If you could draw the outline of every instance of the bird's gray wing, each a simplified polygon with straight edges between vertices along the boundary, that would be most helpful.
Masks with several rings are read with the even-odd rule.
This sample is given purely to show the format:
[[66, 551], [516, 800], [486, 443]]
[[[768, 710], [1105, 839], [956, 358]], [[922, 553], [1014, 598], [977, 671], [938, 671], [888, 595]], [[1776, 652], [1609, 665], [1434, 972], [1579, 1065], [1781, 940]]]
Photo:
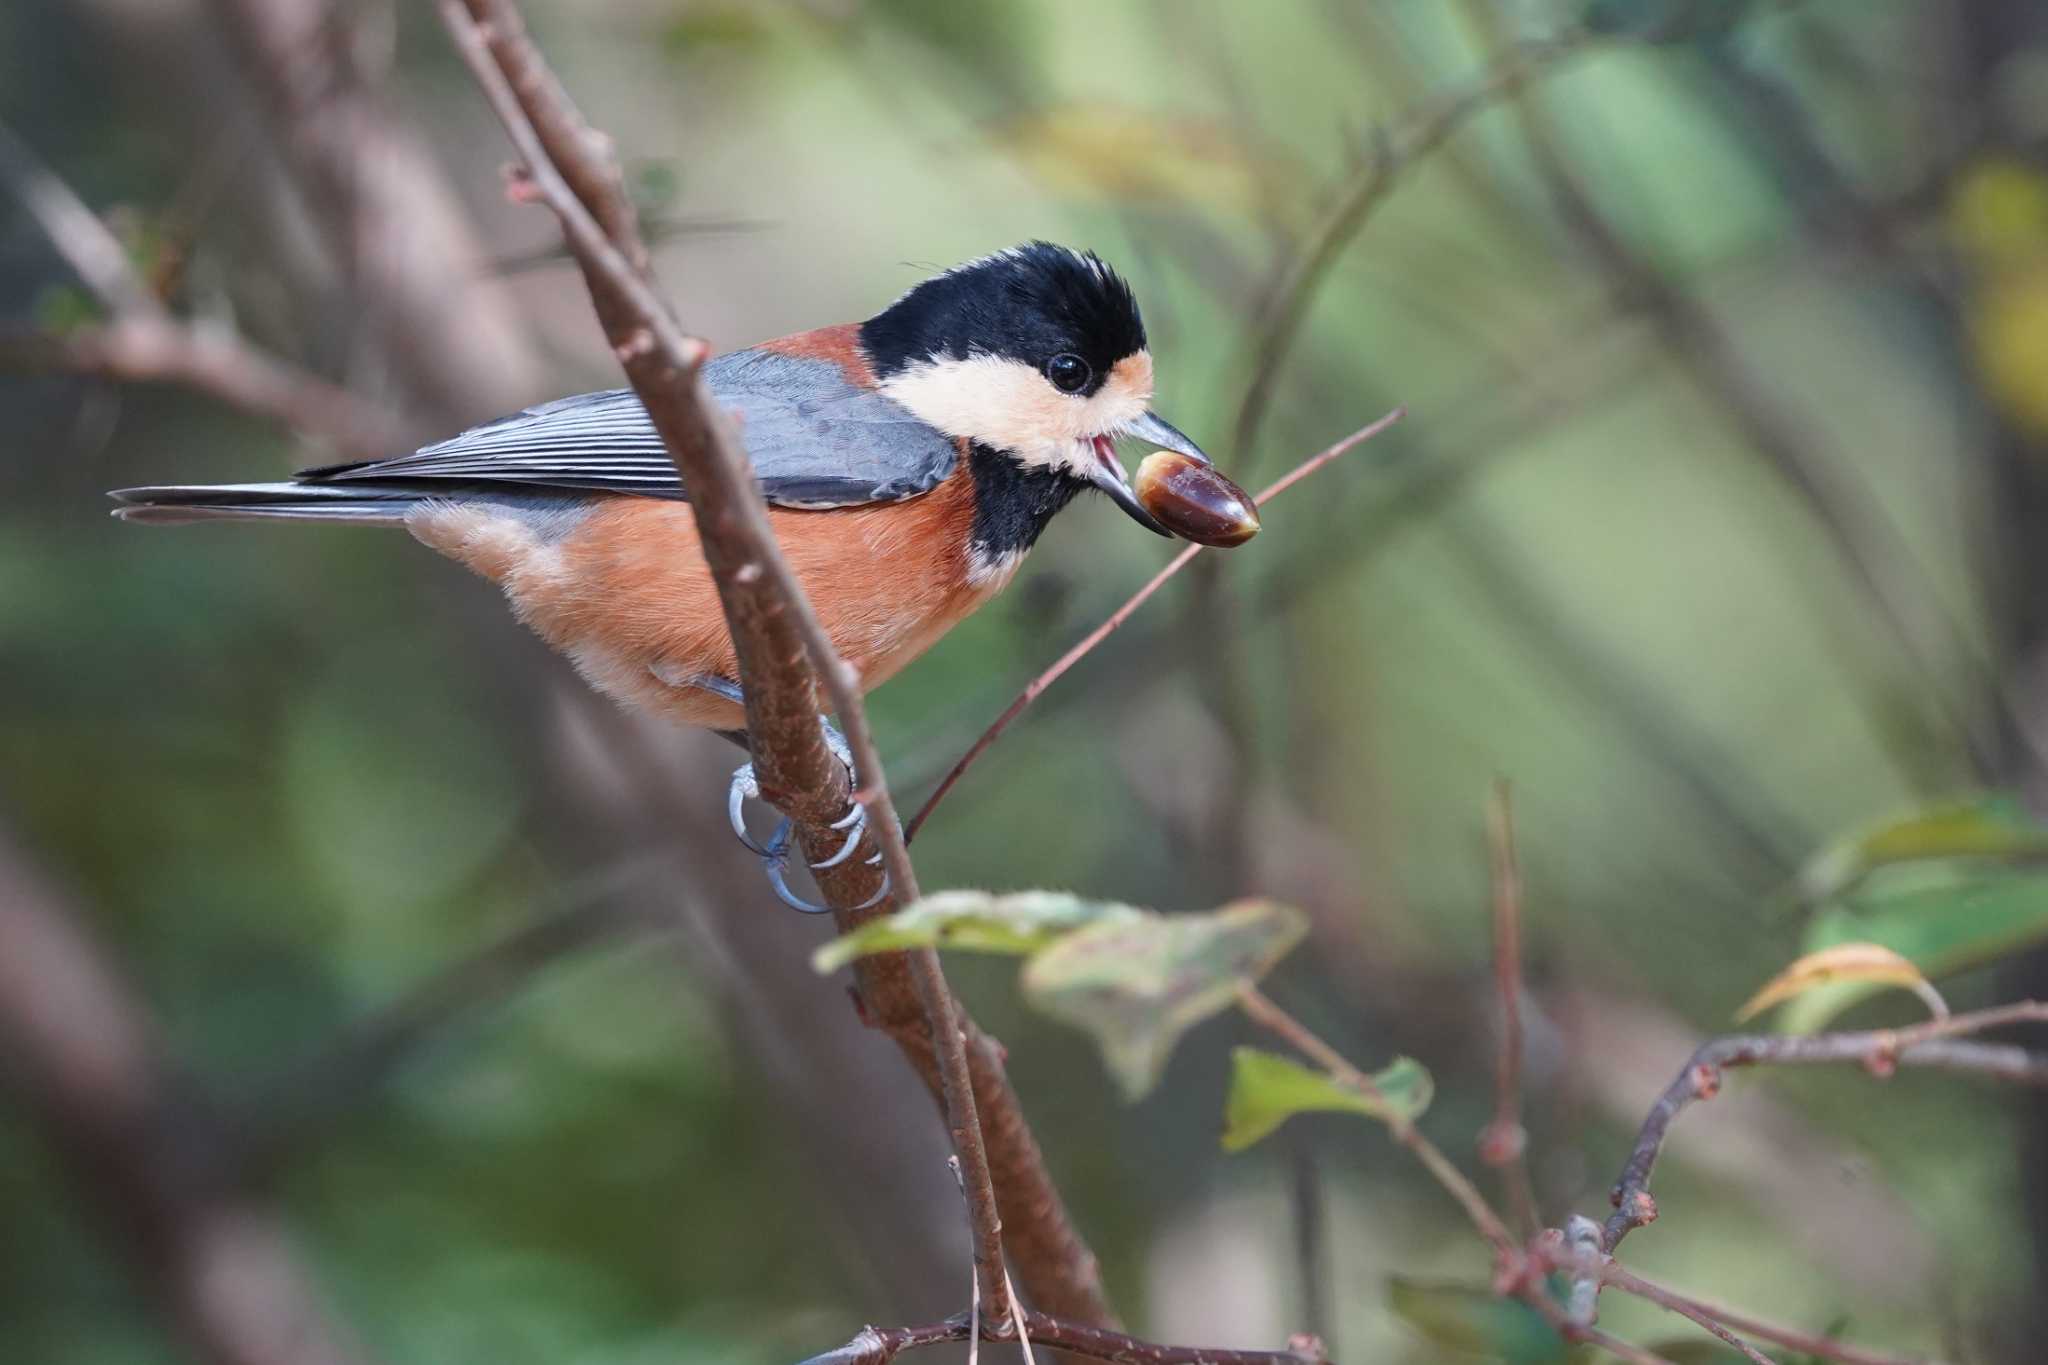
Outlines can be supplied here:
[[[932, 490], [952, 471], [959, 455], [955, 442], [876, 390], [856, 386], [833, 362], [752, 349], [715, 357], [703, 371], [713, 396], [739, 420], [743, 441], [769, 502], [788, 507], [821, 508], [900, 500]], [[298, 477], [308, 482], [503, 483], [532, 488], [614, 492], [687, 500], [687, 494], [645, 410], [632, 390], [621, 389], [563, 398], [484, 424], [406, 456], [308, 471]]]

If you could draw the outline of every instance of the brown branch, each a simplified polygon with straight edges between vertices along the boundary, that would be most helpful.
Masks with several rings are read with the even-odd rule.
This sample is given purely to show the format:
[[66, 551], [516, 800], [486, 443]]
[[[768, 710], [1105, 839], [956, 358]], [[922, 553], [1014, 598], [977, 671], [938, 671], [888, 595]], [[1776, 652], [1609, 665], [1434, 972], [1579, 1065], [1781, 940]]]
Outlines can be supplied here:
[[81, 198], [6, 127], [0, 124], [0, 181], [23, 203], [56, 250], [110, 314], [109, 322], [60, 332], [33, 330], [0, 335], [0, 368], [73, 372], [121, 381], [173, 383], [207, 393], [231, 405], [279, 421], [349, 457], [374, 458], [401, 448], [404, 432], [379, 409], [316, 376], [261, 353], [222, 327], [185, 323], [174, 317], [136, 272], [118, 238]]
[[1521, 1070], [1525, 1043], [1521, 1012], [1522, 955], [1521, 951], [1522, 881], [1515, 843], [1511, 791], [1505, 780], [1496, 783], [1487, 811], [1492, 882], [1495, 976], [1502, 1021], [1502, 1033], [1496, 1071], [1496, 1105], [1494, 1118], [1481, 1133], [1478, 1148], [1481, 1161], [1499, 1169], [1523, 1236], [1531, 1235], [1541, 1226], [1526, 1158], [1527, 1134], [1521, 1119]]
[[62, 331], [0, 335], [0, 368], [57, 371], [89, 375], [122, 382], [173, 384], [204, 393], [243, 411], [276, 421], [350, 459], [379, 458], [410, 446], [405, 427], [377, 407], [311, 373], [266, 355], [220, 327], [182, 322], [159, 310], [119, 314], [107, 324]]
[[356, 1345], [328, 1313], [275, 1214], [242, 1188], [221, 1158], [228, 1148], [211, 1109], [164, 1057], [154, 1022], [59, 898], [0, 836], [0, 1058], [7, 1079], [49, 1130], [54, 1151], [72, 1165], [81, 1193], [96, 1203], [118, 1249], [150, 1280], [196, 1355], [216, 1365], [352, 1365], [362, 1359]]
[[[337, 0], [212, 0], [212, 6], [257, 106], [238, 115], [257, 123], [289, 165], [288, 190], [304, 201], [304, 215], [342, 281], [353, 313], [396, 361], [390, 376], [413, 408], [426, 409], [442, 420], [470, 420], [502, 412], [528, 398], [541, 376], [511, 293], [484, 275], [485, 256], [464, 205], [421, 138], [391, 112], [397, 103], [369, 86], [354, 54], [353, 29], [367, 8]], [[218, 62], [208, 64], [210, 79], [219, 79]]]
[[[1412, 1122], [1389, 1109], [1386, 1124], [1395, 1141], [1413, 1152], [1436, 1181], [1461, 1205], [1471, 1222], [1505, 1262], [1520, 1256], [1512, 1234], [1476, 1187]], [[1384, 1099], [1377, 1083], [1248, 981], [1239, 986], [1238, 1001], [1249, 1019], [1281, 1038], [1322, 1067], [1335, 1080], [1369, 1098]]]
[[1960, 1042], [1962, 1036], [2018, 1022], [2048, 1021], [2048, 1002], [2026, 1001], [1901, 1028], [1803, 1035], [1734, 1035], [1712, 1040], [1698, 1048], [1650, 1111], [1610, 1196], [1616, 1212], [1605, 1222], [1603, 1248], [1611, 1254], [1629, 1232], [1656, 1219], [1658, 1210], [1649, 1192], [1650, 1177], [1671, 1124], [1688, 1105], [1717, 1095], [1727, 1068], [1766, 1065], [1857, 1063], [1882, 1080], [1904, 1065], [1979, 1072], [2019, 1084], [2048, 1086], [2048, 1058], [2010, 1046]]
[[[1189, 544], [1102, 623], [1033, 679], [950, 769], [910, 821], [905, 836], [913, 839], [937, 806], [969, 768], [1041, 694], [1122, 625], [1205, 547]], [[1358, 445], [1374, 437], [1405, 416], [1407, 408], [1399, 406], [1381, 418], [1348, 435], [1302, 463], [1253, 497], [1260, 507]]]
[[[1158, 1344], [1097, 1327], [1067, 1321], [1042, 1313], [1025, 1311], [1020, 1316], [1032, 1342], [1083, 1358], [1121, 1365], [1329, 1365], [1323, 1345], [1313, 1337], [1295, 1336], [1284, 1350], [1272, 1351], [1238, 1350]], [[968, 1315], [960, 1315], [937, 1324], [889, 1329], [866, 1327], [846, 1345], [804, 1361], [801, 1365], [887, 1365], [904, 1352], [930, 1346], [971, 1340], [972, 1329]], [[984, 1323], [981, 1340], [993, 1342], [1009, 1339], [992, 1331], [996, 1324]]]
[[1771, 1359], [1736, 1335], [1701, 1307], [1680, 1296], [1665, 1293], [1660, 1288], [1634, 1275], [1610, 1260], [1602, 1275], [1602, 1281], [1606, 1284], [1637, 1295], [1693, 1322], [1758, 1365], [1775, 1365]]
[[[647, 257], [610, 143], [586, 124], [546, 65], [510, 0], [442, 0], [442, 18], [518, 150], [535, 187], [559, 216], [606, 333], [691, 492], [700, 536], [734, 640], [757, 776], [764, 796], [799, 824], [798, 842], [812, 861], [822, 860], [835, 842], [831, 825], [855, 798], [870, 808], [869, 842], [878, 842], [897, 895], [915, 898], [917, 886], [852, 669], [839, 659], [774, 540], [750, 462], [704, 386], [700, 370], [709, 348], [685, 335], [652, 289]], [[953, 1146], [963, 1165], [980, 1276], [995, 1320], [1008, 1317], [1007, 1283], [993, 1175], [980, 1117], [966, 1033], [934, 952], [924, 949], [900, 961], [920, 1009]], [[818, 880], [844, 925], [876, 895], [875, 876], [856, 857]], [[861, 790], [849, 793], [847, 775], [826, 745], [817, 712], [820, 676], [838, 712], [861, 776]]]
[[0, 182], [7, 185], [87, 288], [113, 313], [163, 319], [166, 310], [134, 269], [123, 244], [72, 188], [56, 174], [5, 124], [0, 122]]
[[1629, 1271], [1608, 1257], [1597, 1273], [1606, 1284], [1676, 1312], [1711, 1329], [1734, 1329], [1808, 1355], [1855, 1365], [1935, 1365], [1923, 1357], [1906, 1357], [1869, 1351], [1823, 1336], [1763, 1320], [1682, 1294]]

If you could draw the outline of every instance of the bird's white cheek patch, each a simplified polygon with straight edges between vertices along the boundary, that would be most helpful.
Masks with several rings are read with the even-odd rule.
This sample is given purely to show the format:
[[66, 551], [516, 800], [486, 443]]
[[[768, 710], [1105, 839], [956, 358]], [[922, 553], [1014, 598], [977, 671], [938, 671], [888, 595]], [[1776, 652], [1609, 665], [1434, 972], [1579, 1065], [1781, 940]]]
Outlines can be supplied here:
[[1152, 366], [1149, 354], [1140, 351], [1119, 361], [1096, 393], [1085, 398], [1059, 392], [1036, 369], [1022, 362], [988, 355], [938, 358], [912, 366], [882, 384], [883, 392], [924, 421], [953, 437], [964, 437], [1020, 455], [1032, 463], [1062, 466], [1083, 474], [1092, 456], [1087, 443], [1092, 436], [1115, 431], [1144, 414], [1151, 396]]

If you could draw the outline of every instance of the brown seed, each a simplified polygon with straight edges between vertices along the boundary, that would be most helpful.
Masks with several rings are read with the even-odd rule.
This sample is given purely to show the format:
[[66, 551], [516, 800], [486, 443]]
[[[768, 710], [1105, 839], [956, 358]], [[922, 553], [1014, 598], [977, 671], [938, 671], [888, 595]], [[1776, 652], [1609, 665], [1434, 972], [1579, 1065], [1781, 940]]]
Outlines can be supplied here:
[[1231, 548], [1251, 539], [1260, 529], [1259, 511], [1250, 496], [1214, 468], [1177, 451], [1159, 450], [1146, 457], [1139, 466], [1132, 486], [1142, 504], [1159, 522], [1180, 537], [1207, 546]]

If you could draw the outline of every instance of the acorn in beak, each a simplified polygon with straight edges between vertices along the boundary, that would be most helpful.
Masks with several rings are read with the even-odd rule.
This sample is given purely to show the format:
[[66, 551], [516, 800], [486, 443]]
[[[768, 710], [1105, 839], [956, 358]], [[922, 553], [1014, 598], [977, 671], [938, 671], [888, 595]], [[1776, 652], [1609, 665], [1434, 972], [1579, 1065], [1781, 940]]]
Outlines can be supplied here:
[[1136, 521], [1159, 534], [1183, 538], [1204, 545], [1231, 548], [1249, 540], [1261, 529], [1257, 508], [1250, 496], [1215, 469], [1208, 456], [1190, 439], [1155, 414], [1147, 413], [1127, 429], [1128, 433], [1161, 448], [1142, 461], [1134, 484], [1127, 479], [1108, 436], [1093, 437], [1095, 461], [1090, 480], [1114, 499]]

